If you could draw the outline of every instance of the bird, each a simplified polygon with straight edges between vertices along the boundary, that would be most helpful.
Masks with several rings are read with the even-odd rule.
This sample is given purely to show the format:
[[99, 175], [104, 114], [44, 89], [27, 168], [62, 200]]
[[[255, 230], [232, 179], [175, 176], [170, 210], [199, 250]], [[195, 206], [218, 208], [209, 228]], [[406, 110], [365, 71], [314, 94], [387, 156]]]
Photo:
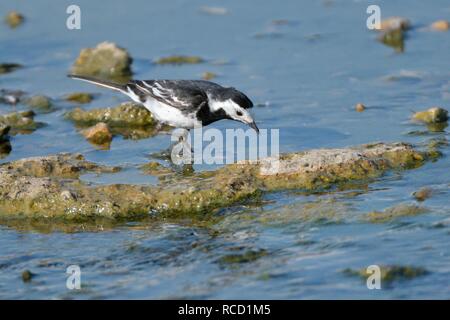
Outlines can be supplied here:
[[229, 119], [243, 123], [249, 126], [259, 134], [259, 129], [248, 110], [253, 107], [253, 102], [242, 92], [232, 87], [224, 87], [214, 82], [203, 80], [132, 80], [125, 84], [120, 84], [105, 80], [81, 75], [69, 74], [68, 77], [94, 84], [123, 93], [134, 101], [142, 105], [151, 112], [156, 120], [163, 124], [188, 130], [208, 125], [219, 120]]

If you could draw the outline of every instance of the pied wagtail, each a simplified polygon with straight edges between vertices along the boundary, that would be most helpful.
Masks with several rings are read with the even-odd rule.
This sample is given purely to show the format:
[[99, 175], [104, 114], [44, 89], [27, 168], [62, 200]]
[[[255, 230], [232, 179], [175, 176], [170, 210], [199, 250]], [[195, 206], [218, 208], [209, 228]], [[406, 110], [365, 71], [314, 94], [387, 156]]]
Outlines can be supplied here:
[[208, 125], [218, 120], [227, 119], [238, 121], [248, 125], [259, 134], [259, 129], [247, 109], [253, 107], [253, 103], [246, 95], [232, 87], [223, 87], [213, 82], [201, 80], [133, 80], [124, 85], [84, 76], [74, 75], [67, 75], [71, 78], [81, 80], [118, 91], [126, 95], [136, 102], [145, 106], [159, 122], [178, 128], [190, 129]]

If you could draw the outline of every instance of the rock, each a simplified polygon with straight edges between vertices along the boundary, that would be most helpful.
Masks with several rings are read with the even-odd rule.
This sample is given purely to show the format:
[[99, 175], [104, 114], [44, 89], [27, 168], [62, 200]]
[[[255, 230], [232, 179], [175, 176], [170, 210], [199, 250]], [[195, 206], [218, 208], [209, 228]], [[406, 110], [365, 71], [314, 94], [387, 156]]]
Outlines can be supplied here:
[[93, 76], [111, 79], [122, 82], [126, 82], [130, 77], [132, 73], [131, 70], [132, 59], [126, 50], [117, 46], [116, 44], [109, 42], [102, 42], [94, 48], [82, 49], [71, 70], [73, 74]]
[[82, 134], [86, 137], [87, 140], [94, 144], [99, 145], [109, 145], [111, 143], [113, 136], [109, 129], [108, 125], [106, 123], [100, 122], [98, 123], [92, 127], [82, 130]]
[[0, 124], [0, 159], [1, 159], [7, 156], [11, 151], [11, 144], [8, 138], [8, 134], [10, 130], [10, 126], [8, 126]]
[[[64, 154], [42, 157], [28, 158], [0, 164], [0, 217], [55, 217], [73, 219], [100, 217], [117, 218], [143, 216], [153, 213], [159, 217], [196, 215], [232, 205], [245, 199], [259, 198], [262, 192], [291, 189], [318, 190], [347, 182], [373, 179], [392, 169], [401, 169], [416, 168], [427, 160], [427, 154], [413, 149], [410, 145], [398, 143], [365, 145], [353, 148], [331, 149], [320, 149], [282, 155], [279, 161], [269, 158], [255, 162], [248, 161], [226, 166], [211, 172], [192, 173], [188, 175], [173, 174], [164, 179], [160, 179], [157, 185], [112, 184], [106, 185], [91, 185], [79, 179], [80, 174], [87, 172], [115, 172], [110, 168], [86, 161], [81, 155]], [[73, 197], [61, 197], [67, 189]]]
[[11, 127], [11, 134], [14, 135], [18, 133], [26, 134], [30, 133], [43, 126], [43, 123], [37, 122], [34, 121], [34, 117], [35, 113], [32, 111], [25, 111], [23, 112], [15, 112], [3, 115], [0, 115], [0, 126], [7, 126]]
[[149, 111], [140, 105], [133, 103], [125, 103], [114, 107], [85, 110], [81, 108], [76, 108], [65, 114], [66, 119], [73, 121], [76, 125], [83, 128], [95, 125], [100, 122], [106, 123], [110, 129], [113, 135], [117, 134], [125, 137], [134, 139], [145, 138], [156, 134], [157, 130], [156, 126], [157, 122]]
[[75, 92], [77, 93], [72, 93], [66, 96], [65, 99], [65, 100], [82, 104], [86, 104], [91, 102], [93, 99], [93, 95], [88, 93], [87, 93]]
[[5, 22], [12, 28], [16, 28], [17, 27], [23, 23], [24, 19], [23, 15], [22, 15], [16, 11], [12, 11], [8, 13], [5, 18]]
[[432, 189], [425, 187], [413, 193], [414, 198], [418, 201], [421, 202], [422, 202], [431, 197], [432, 193]]
[[9, 73], [14, 71], [14, 70], [18, 69], [22, 67], [22, 65], [15, 63], [1, 63], [0, 66], [0, 75], [3, 74]]
[[163, 57], [158, 59], [155, 63], [158, 64], [177, 64], [175, 65], [184, 64], [196, 64], [204, 62], [204, 61], [201, 57], [195, 56], [194, 56], [172, 55], [174, 56]]
[[413, 117], [413, 120], [415, 120], [423, 122], [429, 124], [439, 123], [443, 123], [447, 121], [448, 119], [448, 111], [442, 108], [438, 107], [433, 107], [429, 109], [428, 110], [414, 113]]
[[216, 74], [212, 72], [204, 72], [202, 75], [202, 79], [205, 80], [211, 80], [217, 77], [217, 74]]
[[390, 222], [396, 219], [403, 217], [414, 216], [425, 213], [428, 211], [426, 208], [420, 207], [416, 205], [402, 204], [397, 205], [385, 210], [381, 212], [374, 211], [369, 213], [365, 215], [365, 219], [372, 223], [383, 223]]
[[405, 31], [411, 28], [411, 24], [409, 20], [405, 18], [396, 16], [394, 17], [390, 17], [385, 19], [381, 21], [379, 30], [385, 31], [399, 29]]
[[448, 31], [450, 28], [450, 22], [445, 20], [438, 20], [431, 24], [431, 29], [437, 31]]
[[29, 270], [24, 270], [22, 273], [21, 278], [22, 276], [22, 281], [26, 283], [31, 281], [32, 279], [35, 275], [34, 273], [33, 273]]
[[395, 29], [387, 29], [387, 31], [383, 32], [378, 38], [378, 40], [384, 44], [393, 48], [398, 52], [403, 52], [404, 50], [404, 33], [403, 29], [399, 28]]
[[[399, 281], [410, 280], [422, 276], [429, 274], [429, 272], [425, 268], [412, 266], [390, 265], [385, 266], [380, 266], [380, 273], [381, 287], [385, 283], [389, 284], [395, 281]], [[343, 270], [344, 274], [358, 276], [366, 280], [373, 273], [368, 273], [365, 268], [359, 270], [349, 269], [350, 268]]]
[[224, 15], [228, 14], [228, 10], [226, 8], [220, 7], [214, 7], [204, 6], [200, 8], [200, 12], [207, 14], [214, 15]]
[[39, 109], [45, 111], [49, 111], [52, 107], [52, 103], [51, 99], [45, 96], [41, 95], [37, 95], [29, 98], [25, 99], [24, 103], [30, 107], [34, 109]]
[[356, 103], [355, 110], [358, 112], [363, 112], [366, 108], [362, 103], [358, 103], [357, 105]]

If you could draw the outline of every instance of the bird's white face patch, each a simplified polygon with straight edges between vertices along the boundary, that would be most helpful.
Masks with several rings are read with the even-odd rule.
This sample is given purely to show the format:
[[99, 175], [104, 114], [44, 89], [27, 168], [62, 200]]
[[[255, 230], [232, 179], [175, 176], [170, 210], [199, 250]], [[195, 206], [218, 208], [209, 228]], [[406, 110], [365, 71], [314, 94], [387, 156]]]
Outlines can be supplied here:
[[240, 106], [231, 99], [223, 101], [214, 100], [210, 99], [209, 104], [212, 112], [216, 111], [222, 108], [228, 116], [234, 120], [246, 123], [252, 123], [253, 119], [248, 111]]

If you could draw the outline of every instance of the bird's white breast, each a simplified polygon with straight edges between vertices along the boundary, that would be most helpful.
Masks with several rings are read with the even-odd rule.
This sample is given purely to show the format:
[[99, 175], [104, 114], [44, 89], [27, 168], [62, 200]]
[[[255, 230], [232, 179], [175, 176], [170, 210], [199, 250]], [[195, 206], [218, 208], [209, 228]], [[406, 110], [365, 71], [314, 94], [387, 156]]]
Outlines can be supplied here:
[[178, 109], [171, 106], [150, 98], [145, 101], [144, 105], [153, 115], [157, 120], [164, 123], [174, 127], [181, 128], [191, 129], [192, 128], [201, 126], [201, 122], [196, 118], [195, 114], [186, 114]]

